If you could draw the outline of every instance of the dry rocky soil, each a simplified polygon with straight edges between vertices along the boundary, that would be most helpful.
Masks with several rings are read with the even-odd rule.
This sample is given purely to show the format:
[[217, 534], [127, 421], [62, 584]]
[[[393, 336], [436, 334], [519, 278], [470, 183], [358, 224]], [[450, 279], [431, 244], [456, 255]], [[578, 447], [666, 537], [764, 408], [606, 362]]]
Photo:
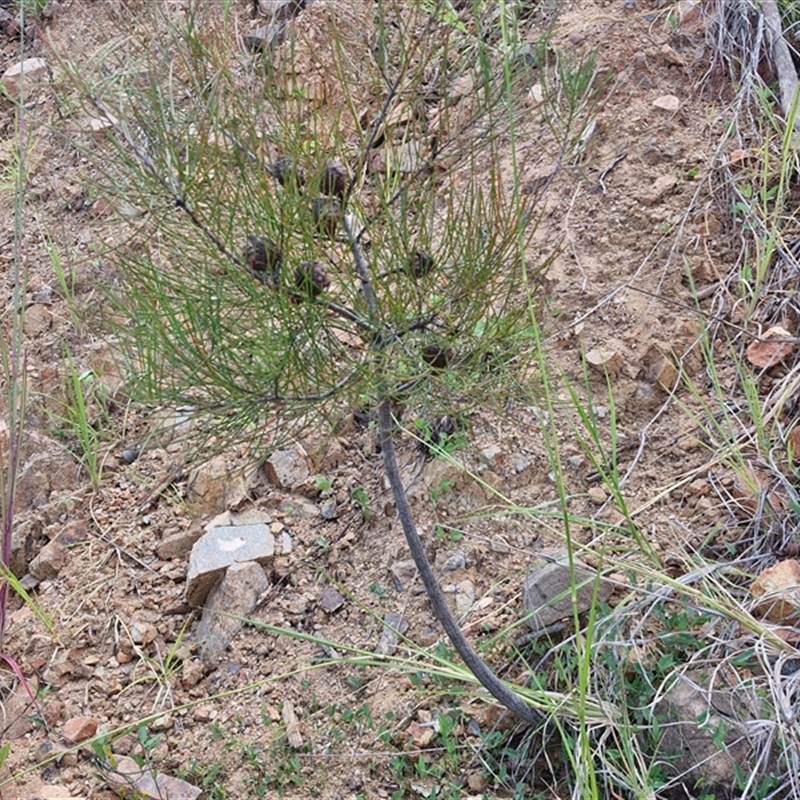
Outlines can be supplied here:
[[[31, 142], [19, 238], [15, 236], [13, 176], [17, 118], [12, 104], [0, 97], [0, 252], [5, 330], [10, 336], [16, 244], [27, 278], [24, 336], [30, 400], [15, 513], [14, 570], [26, 577], [34, 603], [12, 596], [3, 648], [40, 696], [35, 706], [9, 670], [2, 672], [2, 743], [10, 745], [0, 796], [7, 798], [115, 797], [98, 761], [103, 745], [73, 749], [55, 761], [47, 758], [87, 735], [133, 728], [110, 746], [117, 755], [142, 756], [163, 773], [203, 787], [207, 797], [423, 797], [441, 781], [413, 767], [424, 755], [433, 765], [448, 755], [431, 722], [441, 710], [460, 709], [448, 779], [462, 785], [461, 796], [512, 797], [508, 783], [482, 769], [475, 732], [491, 730], [499, 715], [491, 704], [389, 668], [309, 667], [326, 648], [247, 625], [212, 663], [202, 661], [196, 645], [199, 612], [185, 601], [190, 547], [213, 518], [265, 524], [291, 551], [277, 550], [250, 616], [255, 620], [374, 653], [388, 613], [402, 616], [405, 636], [422, 649], [446, 643], [415, 573], [384, 481], [374, 432], [343, 420], [335, 434], [308, 438], [290, 458], [283, 484], [273, 468], [242, 470], [244, 450], [232, 449], [201, 465], [183, 463], [183, 444], [162, 426], [179, 411], [145, 414], [119, 395], [112, 351], [91, 325], [96, 286], [104, 266], [97, 249], [114, 235], [114, 218], [86, 186], [87, 165], [67, 134], [86, 120], [66, 117], [57, 76], [59, 58], [97, 52], [120, 33], [119, 20], [137, 12], [111, 0], [48, 2], [45, 14], [20, 33], [11, 19], [0, 17], [0, 73], [26, 56], [45, 58], [50, 72], [29, 86], [24, 115]], [[594, 50], [603, 87], [584, 160], [556, 167], [551, 134], [534, 85], [527, 98], [515, 157], [529, 191], [541, 191], [539, 221], [530, 252], [531, 263], [557, 245], [557, 255], [543, 282], [547, 359], [586, 392], [604, 440], [615, 425], [628, 510], [663, 563], [685, 546], [721, 551], [741, 533], [709, 487], [689, 393], [672, 402], [662, 383], [673, 382], [679, 364], [703, 392], [709, 390], [697, 345], [704, 312], [735, 264], [739, 247], [726, 206], [715, 198], [710, 173], [740, 145], [732, 139], [720, 149], [731, 90], [706, 38], [714, 3], [653, 4], [647, 0], [530, 3], [521, 34], [532, 43], [552, 24], [552, 48], [580, 59]], [[558, 546], [558, 521], [480, 513], [493, 499], [488, 490], [443, 458], [432, 459], [406, 441], [399, 451], [415, 511], [435, 570], [470, 636], [479, 644], [521, 619], [521, 585], [542, 548]], [[518, 506], [536, 506], [557, 498], [538, 409], [515, 401], [502, 413], [472, 413], [465, 444], [454, 455]], [[577, 534], [591, 553], [601, 546], [635, 559], [638, 545], [613, 527], [621, 518], [565, 417], [559, 432], [572, 513], [589, 521]], [[100, 423], [98, 486], [93, 486], [70, 419], [70, 357], [89, 393], [91, 421]], [[299, 13], [304, 29], [351, 4], [318, 0]], [[264, 23], [243, 0], [233, 0], [242, 39]], [[525, 677], [500, 643], [487, 655], [509, 680]], [[556, 776], [524, 796], [561, 797]], [[72, 295], [67, 297], [54, 268], [65, 270]], [[100, 418], [95, 399], [103, 395], [109, 414]], [[0, 3], [13, 16], [18, 4]], [[695, 480], [677, 483], [696, 468]]]

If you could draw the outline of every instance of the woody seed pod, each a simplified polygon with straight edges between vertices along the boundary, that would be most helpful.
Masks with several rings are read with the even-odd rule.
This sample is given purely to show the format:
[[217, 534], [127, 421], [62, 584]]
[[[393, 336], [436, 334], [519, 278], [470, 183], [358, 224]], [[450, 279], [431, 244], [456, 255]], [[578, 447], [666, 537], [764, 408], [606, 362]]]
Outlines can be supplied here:
[[281, 283], [281, 272], [282, 256], [280, 248], [272, 240], [262, 238], [254, 234], [249, 234], [244, 247], [244, 258], [252, 273], [263, 283], [271, 282], [275, 287]]
[[293, 185], [299, 189], [303, 187], [306, 181], [305, 171], [297, 165], [291, 157], [287, 155], [282, 155], [276, 159], [274, 163], [266, 167], [266, 171], [271, 175], [277, 179], [281, 186], [288, 186]]
[[330, 284], [330, 280], [325, 265], [318, 261], [308, 262], [310, 261], [300, 262], [295, 271], [295, 285], [302, 295], [306, 296], [313, 299], [319, 296]]
[[421, 278], [427, 276], [434, 269], [434, 262], [432, 257], [428, 251], [423, 248], [418, 248], [410, 259], [408, 270], [414, 278]]
[[450, 348], [445, 348], [435, 345], [429, 345], [424, 348], [422, 352], [422, 357], [425, 362], [430, 365], [432, 369], [438, 370], [442, 370], [446, 368], [450, 362], [453, 356], [453, 350]]
[[346, 167], [337, 159], [333, 159], [325, 162], [320, 180], [320, 190], [321, 194], [338, 198], [343, 199], [347, 190], [349, 182], [349, 176]]
[[334, 198], [330, 199], [322, 197], [314, 199], [312, 210], [315, 223], [319, 232], [331, 239], [335, 239], [338, 226], [342, 216], [341, 206], [338, 200]]

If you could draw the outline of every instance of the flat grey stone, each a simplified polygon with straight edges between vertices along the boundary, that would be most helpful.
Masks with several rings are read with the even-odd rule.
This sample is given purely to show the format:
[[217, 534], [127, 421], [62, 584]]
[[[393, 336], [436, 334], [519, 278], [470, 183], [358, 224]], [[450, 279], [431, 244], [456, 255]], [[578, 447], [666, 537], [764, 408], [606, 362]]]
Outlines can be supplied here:
[[[573, 576], [566, 554], [553, 561], [543, 562], [535, 566], [524, 582], [522, 591], [523, 599], [523, 609], [531, 629], [536, 631], [572, 617], [574, 613], [571, 587]], [[595, 586], [597, 579], [597, 572], [576, 559], [575, 563], [574, 576], [577, 587], [576, 594], [576, 606], [579, 614], [589, 610], [596, 590], [598, 599], [605, 602], [613, 592], [613, 584], [600, 577], [599, 586]]]
[[280, 488], [289, 489], [297, 487], [308, 479], [310, 472], [305, 450], [298, 444], [294, 444], [288, 448], [274, 451], [266, 461], [264, 467], [267, 478], [270, 483]]
[[333, 586], [326, 586], [322, 591], [319, 600], [321, 608], [327, 613], [331, 614], [336, 612], [344, 605], [345, 599]]
[[192, 549], [187, 578], [187, 600], [192, 607], [202, 605], [211, 589], [227, 568], [237, 562], [254, 561], [263, 566], [270, 564], [275, 554], [275, 543], [274, 538], [266, 524], [254, 524], [252, 525], [226, 526], [212, 528], [197, 541]]
[[376, 652], [377, 654], [387, 656], [392, 655], [396, 649], [400, 635], [405, 634], [409, 626], [408, 622], [399, 614], [391, 612], [387, 612], [384, 618], [384, 625]]
[[223, 578], [209, 593], [204, 611], [196, 632], [195, 637], [199, 644], [199, 657], [206, 666], [216, 666], [235, 635], [241, 629], [243, 622], [233, 617], [246, 617], [254, 609], [259, 597], [270, 585], [261, 565], [253, 561], [232, 564], [227, 570]]

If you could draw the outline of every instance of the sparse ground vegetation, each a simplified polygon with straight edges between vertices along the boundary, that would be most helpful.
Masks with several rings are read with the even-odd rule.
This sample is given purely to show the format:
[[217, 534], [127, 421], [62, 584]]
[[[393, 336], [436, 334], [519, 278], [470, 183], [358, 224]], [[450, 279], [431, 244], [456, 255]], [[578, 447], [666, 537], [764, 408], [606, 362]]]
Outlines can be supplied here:
[[[491, 798], [798, 798], [798, 520], [798, 208], [796, 2], [458, 2], [438, 0], [172, 3], [0, 2], [0, 73], [29, 57], [45, 59], [0, 89], [0, 261], [4, 266], [0, 501], [6, 581], [0, 595], [3, 731], [0, 741], [0, 795], [114, 797], [113, 785], [131, 786], [130, 764], [200, 788], [204, 797]], [[264, 567], [268, 583], [220, 660], [205, 660], [185, 592], [189, 549], [211, 519], [224, 512], [229, 522], [256, 513], [291, 543]], [[548, 602], [573, 610], [538, 627], [521, 605], [531, 568], [561, 563], [567, 576]], [[276, 452], [293, 454], [288, 466], [264, 465]], [[795, 577], [769, 585], [775, 566]]]

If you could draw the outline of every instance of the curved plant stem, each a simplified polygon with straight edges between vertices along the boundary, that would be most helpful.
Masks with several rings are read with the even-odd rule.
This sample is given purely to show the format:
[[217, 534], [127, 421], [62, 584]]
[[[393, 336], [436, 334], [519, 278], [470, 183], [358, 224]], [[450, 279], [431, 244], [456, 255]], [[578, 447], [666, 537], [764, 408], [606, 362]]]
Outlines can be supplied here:
[[393, 438], [394, 423], [389, 400], [384, 398], [379, 405], [378, 416], [381, 447], [384, 467], [395, 501], [400, 521], [413, 558], [421, 577], [435, 614], [463, 661], [489, 693], [508, 709], [527, 722], [538, 726], [543, 720], [543, 716], [498, 678], [469, 643], [449, 608], [436, 579], [417, 531], [412, 512], [396, 461]]
[[[395, 427], [391, 409], [391, 397], [382, 385], [378, 392], [378, 425], [384, 469], [395, 500], [399, 518], [413, 559], [421, 577], [435, 614], [463, 661], [488, 692], [503, 705], [522, 719], [533, 725], [540, 725], [544, 717], [497, 677], [471, 645], [463, 633], [448, 606], [434, 574], [417, 531], [413, 515], [397, 464], [393, 439]], [[347, 213], [344, 217], [344, 226], [350, 245], [355, 267], [368, 308], [375, 321], [379, 315], [379, 304], [372, 285], [368, 264], [351, 216]], [[377, 353], [388, 341], [379, 336], [372, 345]]]

